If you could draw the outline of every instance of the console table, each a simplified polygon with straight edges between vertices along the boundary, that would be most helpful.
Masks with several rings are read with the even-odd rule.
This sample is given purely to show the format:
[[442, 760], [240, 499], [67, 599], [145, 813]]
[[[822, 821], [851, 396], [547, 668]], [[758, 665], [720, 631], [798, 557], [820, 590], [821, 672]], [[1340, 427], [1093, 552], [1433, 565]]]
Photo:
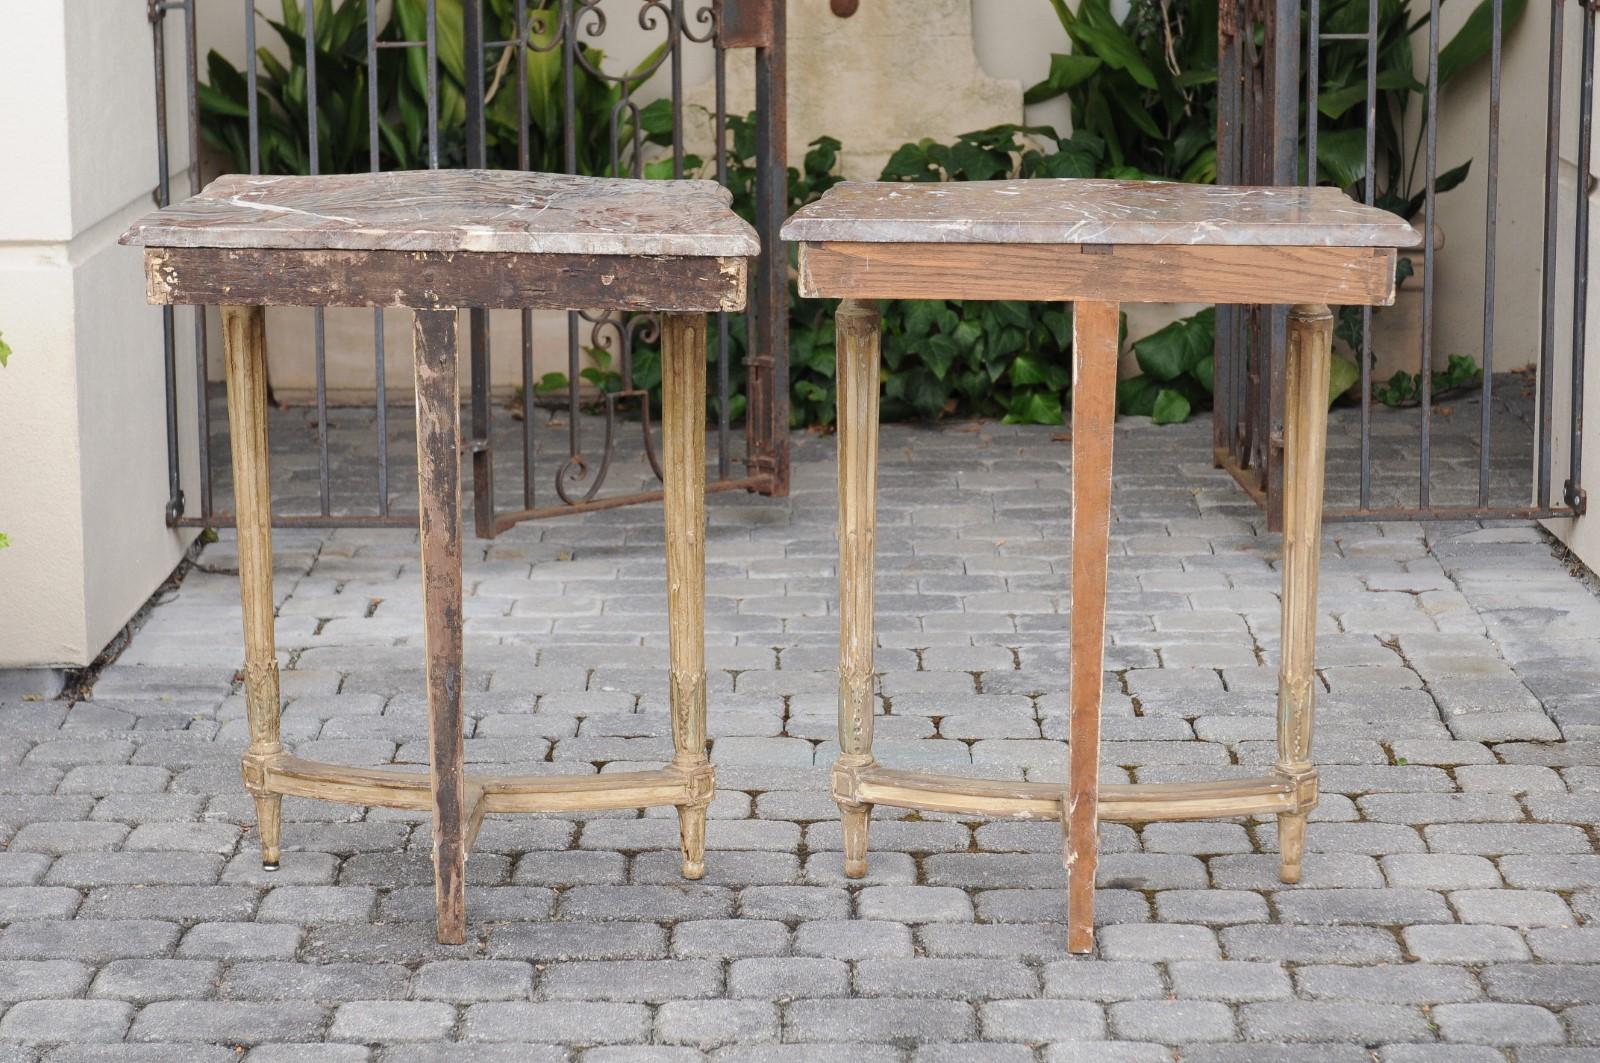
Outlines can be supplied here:
[[[1394, 297], [1396, 248], [1414, 244], [1416, 232], [1394, 215], [1358, 204], [1336, 189], [1224, 187], [1076, 179], [955, 183], [841, 183], [788, 220], [781, 235], [799, 243], [799, 289], [802, 296], [843, 298], [837, 319], [840, 600], [839, 753], [831, 786], [842, 813], [846, 876], [865, 875], [870, 809], [877, 804], [981, 816], [1062, 821], [1070, 951], [1091, 951], [1098, 821], [1139, 822], [1276, 814], [1284, 882], [1298, 881], [1307, 815], [1317, 802], [1317, 774], [1311, 759], [1314, 646], [1332, 319], [1327, 304], [1387, 305]], [[1071, 586], [1068, 784], [985, 780], [888, 768], [873, 758], [873, 594], [879, 366], [879, 299], [1033, 300], [1073, 302]], [[1099, 785], [1100, 712], [1120, 302], [1294, 304], [1289, 314], [1284, 453], [1282, 628], [1276, 765], [1259, 778], [1200, 784]]]
[[[729, 192], [710, 181], [661, 182], [470, 170], [305, 177], [223, 176], [196, 197], [144, 217], [122, 239], [144, 247], [149, 302], [222, 305], [245, 651], [245, 688], [250, 738], [242, 763], [244, 782], [255, 802], [263, 865], [274, 870], [280, 860], [281, 800], [288, 795], [431, 812], [439, 941], [459, 944], [465, 937], [465, 861], [484, 814], [677, 806], [685, 878], [703, 875], [704, 828], [715, 779], [706, 751], [703, 625], [706, 313], [744, 308], [748, 259], [760, 252], [755, 232], [731, 211]], [[662, 312], [664, 498], [669, 602], [670, 704], [675, 757], [660, 770], [565, 776], [484, 775], [465, 771], [462, 706], [462, 524], [459, 507], [461, 442], [456, 313], [466, 307]], [[283, 749], [274, 635], [264, 313], [266, 305], [409, 308], [415, 312], [414, 355], [430, 770], [359, 768], [302, 759]]]

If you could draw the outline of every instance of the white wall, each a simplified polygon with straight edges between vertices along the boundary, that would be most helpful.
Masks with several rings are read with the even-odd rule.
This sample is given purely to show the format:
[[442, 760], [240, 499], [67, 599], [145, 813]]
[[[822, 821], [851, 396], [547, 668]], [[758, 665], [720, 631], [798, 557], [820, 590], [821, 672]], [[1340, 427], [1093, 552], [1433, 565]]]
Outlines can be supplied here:
[[166, 465], [160, 314], [144, 304], [139, 252], [114, 243], [129, 221], [152, 207], [155, 161], [150, 35], [144, 5], [80, 0], [44, 0], [6, 10], [7, 30], [0, 38], [0, 101], [0, 136], [6, 144], [27, 144], [33, 165], [8, 167], [0, 209], [0, 328], [14, 352], [9, 369], [0, 370], [0, 521], [13, 546], [0, 552], [0, 667], [87, 664], [134, 613], [180, 558], [189, 538], [165, 527]]
[[[1576, 7], [1568, 12], [1564, 30], [1563, 98], [1568, 104], [1560, 145], [1559, 278], [1557, 291], [1556, 356], [1553, 377], [1553, 443], [1552, 496], [1559, 503], [1570, 468], [1571, 441], [1569, 408], [1572, 400], [1572, 378], [1570, 357], [1575, 293], [1572, 266], [1576, 229], [1576, 199], [1579, 177], [1577, 133], [1575, 117], [1581, 61], [1580, 21]], [[1588, 516], [1546, 522], [1547, 527], [1567, 544], [1592, 570], [1600, 571], [1600, 280], [1600, 197], [1600, 193], [1590, 189], [1589, 286], [1586, 303], [1584, 408], [1587, 413], [1582, 455], [1582, 482], [1588, 486], [1589, 510]], [[1585, 169], [1590, 176], [1600, 167], [1600, 151], [1593, 151]], [[1544, 32], [1548, 34], [1549, 22], [1543, 22]], [[1537, 329], [1531, 341], [1537, 344]]]

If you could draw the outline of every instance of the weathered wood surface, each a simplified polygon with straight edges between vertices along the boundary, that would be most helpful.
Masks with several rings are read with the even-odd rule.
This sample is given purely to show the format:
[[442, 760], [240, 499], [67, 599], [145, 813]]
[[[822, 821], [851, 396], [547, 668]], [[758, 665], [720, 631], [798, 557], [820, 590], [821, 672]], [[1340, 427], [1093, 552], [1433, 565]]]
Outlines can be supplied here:
[[1280, 879], [1287, 883], [1299, 882], [1307, 817], [1317, 800], [1317, 773], [1310, 759], [1314, 711], [1317, 599], [1333, 316], [1325, 305], [1299, 305], [1290, 310], [1287, 344], [1283, 523], [1281, 573], [1281, 649], [1277, 719], [1277, 772], [1294, 781], [1300, 798], [1295, 811], [1279, 814]]
[[[672, 765], [691, 774], [707, 768], [706, 693], [704, 634], [706, 319], [703, 314], [667, 314], [661, 320], [664, 508], [667, 566], [670, 715], [675, 752]], [[678, 806], [683, 877], [693, 880], [703, 877], [706, 815], [713, 789], [708, 785], [702, 799]]]
[[[498, 813], [549, 813], [672, 806], [694, 802], [704, 787], [699, 774], [670, 767], [654, 770], [583, 775], [506, 775], [466, 773], [464, 790], [481, 792], [483, 811]], [[262, 783], [273, 794], [427, 812], [434, 806], [431, 773], [397, 768], [357, 768], [280, 753], [260, 760]]]
[[[1067, 796], [1060, 784], [977, 778], [898, 769], [873, 764], [835, 773], [835, 798], [840, 799], [955, 814], [1024, 820], [1065, 820]], [[1196, 783], [1102, 785], [1099, 792], [1099, 819], [1104, 822], [1145, 823], [1280, 813], [1296, 807], [1295, 783], [1281, 775], [1271, 774], [1252, 778]]]
[[237, 524], [237, 544], [245, 653], [245, 695], [250, 741], [241, 765], [245, 782], [255, 801], [263, 867], [275, 871], [280, 864], [281, 796], [266, 788], [260, 762], [281, 752], [279, 676], [275, 652], [275, 605], [273, 592], [270, 475], [267, 427], [266, 347], [264, 313], [260, 307], [230, 305], [222, 308], [224, 354]]
[[[877, 454], [879, 409], [880, 317], [873, 303], [846, 299], [836, 313], [839, 540], [840, 633], [839, 637], [838, 726], [840, 749], [834, 769], [835, 776], [873, 763], [874, 687], [874, 605]], [[866, 874], [870, 803], [840, 798], [838, 784], [833, 788], [841, 810], [845, 875], [856, 879]]]
[[1120, 313], [1115, 302], [1077, 302], [1073, 308], [1071, 592], [1069, 687], [1069, 761], [1065, 849], [1069, 894], [1069, 951], [1080, 953], [1092, 950], [1095, 873], [1097, 866], [1101, 696], [1109, 539], [1112, 451]]
[[1104, 300], [1124, 303], [1193, 301], [1231, 303], [1330, 302], [1346, 305], [1387, 305], [1393, 302], [1395, 250], [1388, 248], [1223, 246], [1214, 245], [938, 244], [907, 241], [903, 243], [827, 242], [801, 244], [799, 285], [802, 296], [835, 298], [1004, 299], [1043, 301]]
[[439, 309], [457, 307], [576, 309], [703, 312], [744, 309], [748, 262], [742, 257], [704, 257], [600, 255], [539, 255], [497, 252], [381, 251], [150, 247], [145, 252], [147, 301], [158, 304], [212, 304], [229, 302], [274, 305]]
[[439, 941], [461, 944], [465, 933], [465, 820], [468, 813], [464, 759], [464, 727], [461, 700], [462, 656], [462, 528], [460, 512], [460, 413], [457, 374], [457, 315], [451, 311], [420, 311], [415, 314], [414, 343], [421, 560], [432, 795], [432, 839]]
[[493, 252], [575, 255], [665, 255], [747, 257], [761, 253], [755, 230], [730, 210], [731, 191], [709, 180], [658, 181], [510, 171], [469, 169], [307, 176], [223, 175], [194, 197], [144, 216], [123, 235], [121, 242], [146, 246]]
[[792, 216], [780, 232], [784, 240], [892, 243], [1139, 244], [1410, 247], [1419, 241], [1418, 233], [1397, 215], [1362, 204], [1332, 187], [1251, 187], [1065, 178], [936, 183], [904, 182], [841, 182]]

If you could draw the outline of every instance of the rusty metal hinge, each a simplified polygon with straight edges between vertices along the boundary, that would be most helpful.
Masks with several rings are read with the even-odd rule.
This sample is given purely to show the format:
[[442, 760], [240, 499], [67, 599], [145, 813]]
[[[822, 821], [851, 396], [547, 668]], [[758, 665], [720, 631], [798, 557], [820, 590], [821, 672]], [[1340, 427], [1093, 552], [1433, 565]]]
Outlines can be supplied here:
[[1564, 503], [1573, 510], [1575, 515], [1583, 516], [1586, 512], [1587, 494], [1585, 489], [1575, 484], [1569, 479], [1564, 482]]

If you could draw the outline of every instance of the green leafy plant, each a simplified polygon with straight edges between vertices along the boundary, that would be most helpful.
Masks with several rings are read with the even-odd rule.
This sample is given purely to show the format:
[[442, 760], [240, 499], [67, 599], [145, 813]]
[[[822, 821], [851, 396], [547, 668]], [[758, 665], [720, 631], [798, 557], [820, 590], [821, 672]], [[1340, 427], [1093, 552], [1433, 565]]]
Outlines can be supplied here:
[[920, 300], [886, 304], [883, 341], [884, 386], [884, 416], [934, 418], [955, 414], [1001, 417], [1006, 423], [1059, 424], [1063, 420], [1062, 399], [1070, 384], [1071, 316], [1065, 309], [1010, 301], [953, 302]]
[[[1359, 200], [1366, 197], [1370, 180], [1375, 205], [1414, 222], [1426, 204], [1423, 143], [1426, 132], [1426, 85], [1415, 76], [1414, 36], [1429, 25], [1429, 11], [1413, 17], [1410, 0], [1381, 0], [1378, 13], [1373, 133], [1375, 173], [1366, 173], [1367, 44], [1362, 40], [1341, 39], [1344, 34], [1365, 34], [1369, 15], [1367, 0], [1332, 0], [1323, 7], [1318, 115], [1317, 174], [1319, 182], [1337, 185]], [[1483, 61], [1492, 50], [1492, 0], [1480, 0], [1458, 31], [1439, 50], [1438, 83], [1442, 97], [1457, 78]], [[1374, 396], [1389, 406], [1416, 404], [1419, 375], [1401, 372], [1374, 388]], [[1336, 335], [1357, 353], [1364, 349], [1362, 311], [1357, 307], [1337, 307]], [[1447, 194], [1468, 179], [1471, 159], [1436, 173], [1435, 195]], [[1525, 13], [1526, 0], [1503, 0], [1503, 29], [1508, 38]], [[1359, 365], [1349, 359], [1334, 358], [1335, 381], [1344, 378], [1344, 392], [1360, 377]], [[1401, 254], [1396, 261], [1396, 285], [1403, 285], [1418, 270], [1412, 255]]]
[[1134, 343], [1133, 350], [1142, 374], [1119, 382], [1117, 389], [1118, 410], [1125, 414], [1149, 416], [1157, 424], [1180, 423], [1186, 421], [1195, 407], [1209, 402], [1212, 390], [1215, 309], [1209, 307], [1196, 315], [1174, 322]]
[[[318, 171], [325, 173], [359, 172], [370, 168], [368, 34], [365, 0], [317, 0], [314, 9], [318, 123]], [[580, 41], [580, 62], [573, 64], [575, 171], [595, 175], [631, 173], [642, 142], [641, 111], [630, 98], [661, 66], [665, 42], [624, 75], [603, 76], [605, 52]], [[281, 19], [261, 19], [277, 35], [288, 58], [282, 61], [264, 46], [256, 51], [260, 168], [264, 174], [305, 174], [311, 168], [304, 10], [299, 0], [281, 0]], [[387, 48], [378, 50], [377, 101], [381, 169], [420, 169], [428, 164], [428, 64], [425, 48]], [[528, 154], [531, 169], [565, 171], [562, 51], [556, 44], [558, 10], [530, 3], [527, 68]], [[461, 0], [437, 0], [438, 114], [440, 165], [461, 166], [465, 161], [466, 69]], [[228, 156], [232, 170], [249, 170], [248, 77], [214, 50], [207, 57], [208, 80], [198, 90], [204, 142]], [[485, 154], [491, 167], [517, 167], [521, 117], [514, 66], [516, 48], [501, 48], [485, 79]], [[376, 32], [381, 44], [425, 39], [428, 0], [395, 0], [386, 21]], [[484, 32], [496, 40], [517, 39], [515, 0], [487, 0]]]
[[[1337, 185], [1361, 199], [1368, 179], [1375, 181], [1374, 204], [1412, 220], [1422, 211], [1426, 198], [1422, 166], [1426, 119], [1426, 85], [1414, 75], [1413, 35], [1427, 27], [1429, 12], [1413, 17], [1410, 0], [1380, 0], [1374, 116], [1375, 174], [1366, 173], [1367, 43], [1343, 38], [1345, 34], [1365, 34], [1369, 16], [1367, 0], [1332, 0], [1323, 7], [1318, 115], [1317, 182]], [[1458, 31], [1440, 48], [1438, 78], [1441, 96], [1460, 75], [1480, 63], [1492, 49], [1492, 0], [1481, 0]], [[1471, 159], [1436, 174], [1436, 195], [1459, 187], [1469, 174]], [[1502, 17], [1507, 35], [1518, 25], [1526, 8], [1526, 0], [1503, 0]]]
[[1073, 48], [1070, 53], [1052, 55], [1049, 76], [1026, 91], [1025, 102], [1038, 103], [1066, 94], [1070, 102], [1074, 129], [1097, 136], [1104, 142], [1106, 167], [1101, 176], [1120, 178], [1155, 177], [1210, 184], [1216, 176], [1216, 110], [1214, 86], [1217, 74], [1216, 4], [1133, 0], [1124, 19], [1114, 17], [1109, 0], [1081, 0], [1075, 13], [1064, 0], [1050, 2]]
[[883, 180], [929, 182], [1058, 177], [1090, 177], [1099, 172], [1105, 153], [1105, 143], [1099, 136], [1081, 131], [1063, 138], [1052, 127], [1003, 124], [982, 130], [960, 134], [952, 144], [940, 144], [928, 138], [901, 146], [891, 156], [878, 179]]
[[[1431, 373], [1430, 395], [1435, 400], [1457, 391], [1478, 385], [1482, 379], [1482, 371], [1471, 358], [1463, 355], [1452, 355], [1447, 358], [1446, 369]], [[1392, 375], [1386, 383], [1375, 386], [1373, 394], [1378, 401], [1390, 407], [1403, 407], [1419, 405], [1421, 400], [1421, 375], [1401, 370]]]

